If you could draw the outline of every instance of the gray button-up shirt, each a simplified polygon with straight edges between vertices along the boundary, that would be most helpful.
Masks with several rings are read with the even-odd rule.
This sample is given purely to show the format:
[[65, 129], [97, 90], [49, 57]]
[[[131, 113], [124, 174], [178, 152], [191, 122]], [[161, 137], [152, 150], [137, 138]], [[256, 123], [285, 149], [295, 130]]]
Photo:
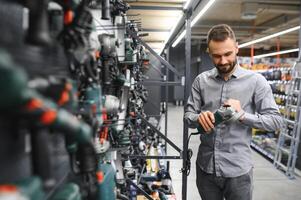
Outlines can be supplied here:
[[216, 173], [217, 176], [232, 177], [236, 177], [245, 174], [251, 169], [253, 165], [250, 146], [251, 140], [251, 127], [272, 131], [279, 129], [282, 123], [282, 118], [273, 97], [271, 89], [266, 79], [260, 74], [242, 68], [236, 64], [236, 68], [230, 79], [226, 81], [220, 77], [216, 68], [202, 73], [195, 79], [192, 85], [192, 89], [187, 104], [184, 117], [190, 127], [195, 128], [199, 126], [198, 119], [199, 114], [203, 111], [209, 111], [214, 112], [223, 105], [226, 99], [235, 99], [241, 101], [241, 106], [245, 113], [243, 122], [238, 121], [230, 124], [223, 124], [219, 125], [210, 133], [205, 133], [200, 135], [201, 142], [197, 158], [197, 165], [204, 171], [208, 173]]

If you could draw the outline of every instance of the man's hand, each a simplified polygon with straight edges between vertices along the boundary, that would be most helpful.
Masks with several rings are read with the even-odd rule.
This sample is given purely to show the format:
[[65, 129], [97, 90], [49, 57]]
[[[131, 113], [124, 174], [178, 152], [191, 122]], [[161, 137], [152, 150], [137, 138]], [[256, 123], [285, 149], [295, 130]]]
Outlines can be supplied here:
[[208, 111], [204, 112], [202, 112], [199, 114], [198, 121], [205, 131], [207, 133], [209, 133], [214, 127], [215, 120], [214, 115], [212, 112]]
[[[236, 112], [240, 112], [242, 110], [240, 101], [238, 100], [233, 99], [229, 99], [225, 101], [224, 104], [225, 105], [230, 106], [235, 109]], [[242, 121], [244, 119], [244, 115], [238, 120]]]
[[224, 105], [229, 106], [230, 106], [235, 109], [236, 112], [240, 112], [241, 110], [241, 104], [239, 100], [231, 99], [229, 99], [225, 101], [224, 104]]

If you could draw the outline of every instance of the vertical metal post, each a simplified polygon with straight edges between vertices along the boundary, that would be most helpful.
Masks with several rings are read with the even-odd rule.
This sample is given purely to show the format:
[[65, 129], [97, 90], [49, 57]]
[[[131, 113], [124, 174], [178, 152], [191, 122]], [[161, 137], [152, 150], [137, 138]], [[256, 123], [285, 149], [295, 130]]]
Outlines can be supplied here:
[[[279, 53], [276, 57], [276, 66], [279, 67], [280, 67], [281, 61], [281, 59], [280, 61], [281, 57]], [[277, 48], [277, 52], [281, 51], [280, 50], [280, 37], [277, 37], [276, 44]]]
[[[165, 135], [167, 138], [167, 133], [168, 117], [168, 99], [169, 87], [167, 83], [165, 86], [165, 102], [166, 106], [165, 111]], [[169, 79], [169, 69], [166, 67], [165, 66], [166, 72], [166, 80], [168, 83]], [[171, 61], [169, 59], [169, 48], [167, 48], [166, 52], [166, 56], [167, 62]], [[165, 154], [167, 154], [167, 144], [165, 140]]]
[[[298, 61], [301, 61], [301, 52], [300, 54], [301, 46], [301, 29], [299, 29], [299, 40], [298, 44], [299, 48], [298, 57]], [[299, 19], [300, 17], [299, 24], [300, 26], [301, 22], [301, 20], [300, 22], [301, 18], [301, 6], [300, 9], [300, 14]]]
[[[189, 97], [191, 81], [190, 82], [191, 76], [190, 74], [191, 60], [191, 16], [192, 10], [190, 8], [186, 13], [186, 29], [185, 50], [186, 61], [185, 74], [185, 78], [184, 99], [184, 113], [187, 102], [188, 97]], [[188, 126], [184, 119], [183, 134], [183, 163], [182, 180], [182, 200], [186, 200], [187, 198], [187, 160], [188, 142], [187, 144], [188, 136]]]
[[254, 45], [251, 45], [251, 50], [250, 48], [251, 52], [251, 61], [250, 65], [252, 66], [254, 63]]
[[[297, 160], [297, 154], [300, 146], [298, 145], [300, 144], [301, 124], [300, 125], [301, 117], [301, 84], [299, 81], [299, 91], [297, 105], [297, 116], [296, 116], [298, 120], [297, 130], [296, 134], [297, 136], [297, 140], [294, 141], [295, 145], [294, 157], [292, 165], [292, 176], [294, 176], [295, 171], [295, 167]], [[299, 29], [299, 44], [298, 61], [300, 64], [301, 60], [301, 55], [300, 51], [301, 47], [301, 29]], [[299, 77], [300, 75], [299, 68], [298, 70], [297, 68], [298, 74]], [[300, 21], [301, 19], [301, 12], [300, 13]], [[299, 23], [300, 26], [301, 22], [301, 20]], [[301, 11], [301, 9], [299, 10]], [[298, 64], [297, 66], [299, 66]]]

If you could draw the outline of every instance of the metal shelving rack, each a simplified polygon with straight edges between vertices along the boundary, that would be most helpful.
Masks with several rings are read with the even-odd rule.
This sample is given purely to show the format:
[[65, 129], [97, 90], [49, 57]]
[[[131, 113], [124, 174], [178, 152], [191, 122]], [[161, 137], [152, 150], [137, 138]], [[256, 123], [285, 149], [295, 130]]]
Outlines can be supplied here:
[[[162, 80], [152, 81], [143, 81], [143, 85], [148, 85], [165, 86], [165, 107], [164, 111], [165, 119], [165, 130], [163, 134], [158, 128], [154, 126], [146, 119], [142, 116], [136, 116], [147, 124], [151, 129], [155, 131], [157, 135], [165, 141], [165, 152], [167, 147], [167, 143], [179, 153], [179, 155], [150, 156], [148, 155], [123, 155], [131, 158], [154, 159], [162, 159], [166, 160], [175, 159], [183, 159], [183, 165], [182, 170], [183, 174], [187, 169], [186, 161], [187, 155], [186, 157], [188, 147], [184, 146], [182, 150], [170, 140], [168, 139], [167, 134], [167, 123], [168, 117], [167, 113], [168, 109], [167, 110], [168, 98], [168, 86], [174, 86], [179, 85], [183, 86], [181, 82], [172, 82], [168, 81], [169, 70], [173, 72], [176, 76], [181, 77], [183, 76], [169, 63], [169, 52], [167, 52], [167, 61], [159, 55], [136, 34], [133, 32], [129, 31], [130, 35], [141, 43], [145, 48], [149, 50], [150, 53], [160, 61], [162, 65], [166, 67], [165, 74]], [[127, 178], [127, 182], [141, 192], [146, 198], [151, 200], [153, 198], [149, 195], [135, 183]], [[186, 196], [187, 190], [187, 174], [183, 175], [183, 182], [184, 182], [182, 192]], [[184, 136], [184, 142], [188, 139], [186, 134], [186, 140]], [[186, 200], [186, 197], [182, 199]], [[188, 135], [188, 128], [187, 133]], [[189, 50], [189, 56], [190, 52]], [[186, 85], [185, 88], [186, 91]], [[190, 55], [189, 59], [190, 60]]]
[[[290, 87], [290, 93], [292, 96], [297, 94], [298, 97], [296, 109], [297, 111], [296, 116], [294, 121], [290, 121], [286, 116], [284, 128], [281, 132], [279, 136], [277, 147], [274, 160], [274, 166], [283, 170], [284, 170], [286, 175], [290, 178], [294, 178], [295, 174], [295, 167], [297, 159], [297, 154], [300, 141], [301, 123], [301, 87], [300, 89], [301, 83], [301, 54], [299, 49], [298, 60], [294, 66], [293, 71], [293, 79], [297, 83], [299, 91], [296, 91], [296, 87]], [[281, 161], [283, 152], [288, 153], [288, 159], [285, 165]], [[287, 124], [293, 125], [293, 130], [291, 135], [288, 135], [285, 128], [287, 128]], [[288, 150], [283, 148], [284, 140], [287, 139], [290, 141], [290, 146]], [[299, 29], [299, 40], [298, 44], [300, 50], [301, 48], [301, 32]], [[291, 106], [292, 102], [288, 101], [286, 106]], [[300, 14], [300, 20], [301, 18], [301, 12]]]
[[[288, 96], [288, 100], [285, 107], [286, 113], [284, 116], [284, 122], [280, 132], [277, 144], [274, 160], [274, 166], [283, 170], [284, 170], [286, 175], [290, 178], [294, 178], [295, 172], [295, 168], [297, 157], [297, 153], [300, 140], [301, 124], [301, 115], [300, 117], [301, 109], [301, 92], [299, 91], [297, 92], [298, 96], [297, 105], [293, 105], [293, 97], [295, 97], [296, 89], [300, 91], [301, 81], [301, 62], [297, 61], [292, 69], [292, 73], [293, 77], [290, 83]], [[297, 111], [295, 119], [293, 120], [290, 119], [291, 113], [291, 109], [293, 106]], [[287, 160], [284, 160], [284, 155], [287, 155]]]

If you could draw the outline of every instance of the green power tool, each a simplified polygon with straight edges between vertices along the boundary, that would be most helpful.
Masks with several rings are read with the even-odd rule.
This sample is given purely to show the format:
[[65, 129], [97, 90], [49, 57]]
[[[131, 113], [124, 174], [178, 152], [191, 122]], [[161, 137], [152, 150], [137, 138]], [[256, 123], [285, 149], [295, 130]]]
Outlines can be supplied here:
[[[214, 125], [215, 127], [223, 123], [232, 123], [238, 120], [244, 115], [244, 111], [242, 109], [240, 112], [236, 112], [234, 108], [230, 106], [226, 105], [222, 105], [214, 114], [215, 121]], [[193, 154], [192, 149], [188, 149], [187, 152], [186, 168], [182, 169], [182, 173], [186, 173], [187, 177], [190, 173], [191, 160], [192, 154]], [[187, 146], [189, 146], [189, 142], [192, 135], [196, 135], [203, 134], [206, 132], [200, 124], [199, 125], [197, 128], [198, 131], [189, 135], [187, 142]]]
[[[214, 114], [215, 121], [214, 125], [215, 127], [220, 124], [225, 123], [226, 123], [230, 122], [231, 123], [236, 121], [239, 120], [244, 113], [244, 112], [242, 109], [240, 112], [236, 112], [234, 108], [230, 106], [226, 105], [224, 105], [220, 107]], [[198, 127], [197, 128], [198, 130], [197, 134], [201, 133], [205, 133], [205, 131], [201, 125]]]
[[[44, 191], [43, 190], [43, 186], [42, 181], [39, 177], [35, 176], [32, 176], [12, 183], [0, 184], [0, 199], [3, 200], [15, 199], [18, 200], [41, 200], [46, 199], [46, 195]], [[60, 186], [50, 199], [53, 200], [82, 200], [81, 196], [79, 186], [74, 183], [68, 183], [61, 186]]]
[[8, 54], [0, 50], [0, 84], [1, 96], [4, 97], [0, 99], [0, 114], [15, 114], [31, 120], [37, 124], [44, 127], [50, 127], [60, 131], [75, 142], [82, 144], [86, 144], [92, 142], [92, 132], [90, 126], [78, 119], [72, 114], [63, 109], [59, 108], [54, 102], [42, 96], [37, 92], [27, 86], [28, 79], [25, 71], [15, 65]]
[[[51, 128], [62, 133], [66, 136], [66, 147], [72, 159], [71, 164], [73, 169], [75, 170], [74, 163], [80, 168], [79, 171], [83, 178], [83, 186], [89, 199], [95, 199], [97, 194], [96, 172], [97, 162], [95, 151], [92, 141], [93, 137], [91, 127], [83, 121], [65, 110], [60, 108], [52, 101], [42, 96], [34, 90], [28, 87], [27, 84], [28, 80], [25, 72], [21, 68], [16, 66], [7, 53], [0, 51], [0, 87], [2, 98], [0, 98], [0, 115], [5, 115], [18, 116], [38, 126], [46, 128]], [[68, 188], [74, 189], [74, 186], [65, 188], [69, 190]]]
[[98, 165], [97, 179], [98, 183], [98, 193], [97, 200], [115, 200], [116, 198], [116, 185], [115, 181], [116, 171], [112, 165], [113, 164], [107, 163], [101, 163], [101, 161]]
[[0, 199], [3, 200], [13, 199], [28, 200], [28, 199], [33, 200], [41, 200], [45, 199], [45, 194], [43, 190], [42, 182], [40, 178], [35, 176], [33, 176], [18, 181], [13, 183], [4, 183], [6, 184], [1, 183], [0, 186]]

